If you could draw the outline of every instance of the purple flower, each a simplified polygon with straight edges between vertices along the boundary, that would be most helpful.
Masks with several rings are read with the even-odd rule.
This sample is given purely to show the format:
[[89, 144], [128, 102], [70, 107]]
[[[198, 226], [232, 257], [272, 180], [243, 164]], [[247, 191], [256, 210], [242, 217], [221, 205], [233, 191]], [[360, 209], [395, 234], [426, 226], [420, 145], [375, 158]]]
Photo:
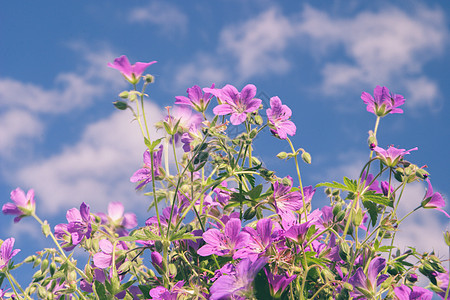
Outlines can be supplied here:
[[402, 149], [398, 149], [390, 145], [388, 149], [386, 149], [386, 150], [377, 146], [375, 146], [372, 150], [376, 152], [378, 157], [386, 166], [391, 167], [395, 167], [398, 163], [399, 161], [403, 159], [404, 155], [409, 154], [411, 150], [412, 151], [419, 149], [416, 147], [409, 150]]
[[264, 270], [270, 286], [270, 292], [272, 296], [273, 297], [279, 299], [286, 288], [296, 277], [296, 275], [289, 276], [287, 272], [285, 277], [285, 275], [281, 275], [273, 274], [265, 269]]
[[398, 107], [404, 104], [405, 100], [403, 96], [399, 95], [391, 94], [388, 88], [384, 87], [377, 86], [374, 90], [374, 97], [366, 92], [362, 92], [361, 98], [367, 106], [366, 108], [368, 112], [374, 113], [377, 117], [383, 117], [389, 114], [399, 113], [403, 113], [403, 110]]
[[165, 300], [175, 300], [178, 298], [178, 294], [182, 291], [182, 286], [184, 285], [184, 281], [179, 281], [172, 287], [170, 291], [164, 287], [161, 286], [151, 289], [149, 293], [152, 298], [150, 299]]
[[[193, 87], [187, 89], [188, 97], [182, 96], [176, 96], [175, 99], [176, 99], [175, 104], [184, 105], [188, 105], [190, 106], [197, 111], [203, 113], [207, 108], [211, 99], [212, 99], [213, 95], [214, 94], [208, 93], [209, 92], [203, 94], [202, 90], [201, 89], [198, 85], [194, 85]], [[213, 83], [210, 89], [214, 89], [215, 85]]]
[[251, 227], [246, 227], [242, 230], [249, 234], [249, 239], [247, 244], [242, 248], [237, 251], [233, 256], [234, 259], [241, 258], [249, 258], [252, 262], [257, 260], [261, 256], [265, 254], [267, 250], [272, 244], [272, 236], [273, 224], [271, 219], [264, 218], [259, 220], [256, 226], [256, 230]]
[[96, 213], [101, 219], [103, 224], [108, 224], [112, 226], [117, 232], [120, 236], [124, 236], [129, 233], [124, 229], [131, 229], [137, 226], [137, 219], [134, 213], [124, 213], [124, 205], [120, 202], [110, 202], [108, 205], [108, 215], [101, 213]]
[[386, 267], [386, 263], [385, 259], [380, 257], [376, 257], [370, 262], [367, 273], [367, 277], [366, 275], [361, 267], [357, 269], [354, 275], [350, 278], [348, 282], [354, 286], [354, 290], [350, 295], [354, 297], [371, 295], [376, 291], [376, 287], [384, 281], [388, 276], [384, 274], [378, 277], [378, 274]]
[[299, 244], [303, 244], [305, 242], [306, 232], [307, 234], [309, 228], [313, 225], [310, 221], [299, 224], [298, 223], [291, 226], [284, 234], [285, 237], [290, 239], [294, 241]]
[[433, 294], [431, 291], [421, 287], [415, 286], [411, 288], [407, 286], [403, 285], [402, 286], [394, 288], [394, 293], [396, 297], [396, 299], [401, 300], [431, 300], [433, 296]]
[[[141, 182], [137, 185], [136, 189], [140, 189], [150, 182], [152, 179], [151, 158], [149, 150], [146, 150], [143, 155], [144, 167], [136, 171], [130, 179], [131, 182]], [[161, 175], [160, 169], [162, 161], [163, 146], [161, 145], [157, 152], [153, 153], [154, 173], [155, 177]]]
[[256, 94], [256, 87], [251, 84], [247, 84], [240, 93], [235, 87], [231, 85], [227, 85], [221, 89], [216, 89], [204, 88], [203, 90], [214, 95], [223, 102], [217, 106], [213, 109], [214, 114], [219, 115], [226, 115], [231, 114], [230, 120], [233, 125], [238, 125], [244, 122], [247, 117], [247, 113], [249, 113], [257, 110], [262, 102], [260, 99], [254, 98]]
[[271, 108], [268, 108], [266, 111], [268, 117], [269, 123], [270, 128], [272, 133], [278, 135], [280, 139], [286, 139], [288, 134], [292, 136], [296, 134], [296, 127], [294, 123], [289, 120], [292, 114], [291, 110], [287, 105], [283, 105], [279, 97], [275, 96], [270, 99], [270, 104]]
[[109, 67], [119, 70], [126, 79], [132, 84], [137, 84], [140, 78], [147, 67], [157, 62], [153, 61], [148, 63], [137, 62], [133, 65], [131, 65], [128, 59], [124, 54], [114, 60], [114, 63], [108, 63]]
[[64, 250], [69, 251], [71, 250], [82, 241], [84, 237], [89, 238], [92, 230], [91, 223], [90, 209], [88, 205], [83, 202], [80, 207], [80, 210], [73, 208], [67, 211], [66, 218], [69, 223], [67, 224], [59, 224], [55, 226], [55, 234], [56, 238], [63, 241], [63, 246]]
[[237, 250], [247, 245], [249, 241], [249, 234], [246, 232], [241, 232], [241, 220], [236, 218], [232, 218], [226, 223], [225, 228], [223, 232], [217, 229], [209, 229], [202, 235], [206, 245], [202, 246], [197, 252], [200, 256], [208, 256], [214, 254], [220, 256], [231, 255]]
[[435, 277], [436, 279], [436, 285], [441, 291], [436, 292], [443, 300], [445, 297], [446, 292], [449, 287], [449, 279], [450, 277], [449, 272], [447, 269], [445, 273], [437, 273], [439, 274]]
[[[102, 239], [99, 243], [99, 247], [101, 251], [93, 255], [93, 262], [95, 266], [102, 269], [106, 269], [112, 265], [112, 260], [114, 249], [113, 245], [110, 241], [106, 239]], [[117, 251], [122, 250], [126, 250], [127, 248], [125, 244], [121, 242], [120, 242], [116, 244], [115, 250]], [[118, 256], [116, 253], [115, 257], [117, 258]]]
[[274, 204], [277, 212], [282, 219], [286, 219], [287, 222], [292, 221], [296, 218], [294, 212], [300, 209], [303, 205], [302, 200], [302, 196], [300, 191], [295, 191], [291, 192], [293, 180], [289, 175], [280, 182], [276, 181], [273, 185], [273, 190]]
[[422, 200], [421, 206], [424, 208], [432, 208], [442, 212], [448, 217], [450, 218], [450, 215], [442, 209], [445, 205], [445, 201], [440, 193], [436, 192], [433, 192], [433, 189], [430, 180], [427, 178], [426, 180], [428, 184], [428, 188], [425, 196], [423, 202]]
[[21, 250], [19, 249], [12, 250], [15, 242], [15, 239], [11, 237], [3, 241], [0, 248], [0, 271], [4, 272], [5, 267], [6, 269], [12, 257], [16, 255]]
[[34, 190], [32, 189], [29, 190], [26, 196], [22, 189], [18, 188], [10, 192], [10, 197], [13, 203], [7, 203], [3, 205], [2, 210], [4, 214], [9, 215], [15, 215], [18, 216], [13, 219], [15, 223], [19, 222], [24, 216], [29, 216], [35, 212]]
[[230, 299], [237, 299], [241, 300], [250, 299], [253, 293], [252, 283], [259, 271], [263, 268], [267, 261], [266, 258], [262, 257], [252, 263], [250, 259], [244, 259], [239, 262], [231, 273], [219, 277], [210, 288], [211, 294], [209, 300]]

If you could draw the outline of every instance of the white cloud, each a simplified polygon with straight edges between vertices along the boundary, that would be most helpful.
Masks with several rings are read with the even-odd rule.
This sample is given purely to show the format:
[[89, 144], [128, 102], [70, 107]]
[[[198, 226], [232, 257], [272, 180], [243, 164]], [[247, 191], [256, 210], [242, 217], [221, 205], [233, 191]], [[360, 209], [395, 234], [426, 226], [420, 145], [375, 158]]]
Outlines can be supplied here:
[[178, 86], [187, 88], [193, 86], [194, 84], [198, 85], [202, 87], [210, 86], [212, 83], [216, 83], [217, 87], [220, 87], [220, 84], [225, 82], [228, 77], [229, 79], [229, 72], [227, 72], [227, 67], [218, 63], [218, 61], [211, 56], [207, 54], [199, 54], [193, 61], [182, 66], [175, 72], [175, 82]]
[[185, 32], [188, 24], [188, 19], [186, 15], [175, 6], [171, 4], [165, 2], [159, 1], [152, 1], [149, 5], [142, 7], [137, 7], [131, 10], [128, 16], [128, 20], [133, 23], [148, 23], [160, 26], [164, 33], [174, 33]]
[[7, 157], [15, 154], [14, 150], [17, 148], [25, 148], [29, 146], [29, 140], [40, 136], [43, 132], [43, 126], [39, 120], [31, 114], [25, 111], [13, 109], [6, 112], [0, 115], [0, 132], [0, 156]]
[[[346, 54], [345, 61], [338, 61], [328, 60], [322, 69], [323, 81], [323, 91], [332, 94], [364, 84], [381, 84], [394, 83], [406, 88], [418, 82], [425, 87], [430, 94], [426, 95], [425, 101], [434, 101], [437, 91], [436, 83], [420, 74], [425, 63], [443, 51], [448, 34], [442, 12], [424, 7], [418, 8], [411, 14], [394, 7], [389, 7], [377, 12], [362, 12], [352, 18], [334, 17], [311, 7], [306, 6], [302, 13], [302, 20], [298, 25], [298, 30], [301, 35], [310, 39], [313, 46], [319, 50], [320, 56], [332, 53], [341, 46]], [[420, 105], [421, 102], [413, 100], [407, 103], [411, 106]], [[417, 93], [415, 88], [412, 94]]]
[[[142, 165], [142, 156], [145, 146], [137, 122], [130, 122], [132, 117], [129, 111], [116, 111], [109, 118], [102, 120], [88, 126], [77, 144], [69, 146], [60, 153], [47, 159], [29, 165], [19, 170], [15, 177], [17, 182], [25, 186], [34, 188], [37, 194], [37, 207], [47, 214], [55, 214], [61, 210], [79, 206], [83, 201], [91, 205], [93, 211], [106, 208], [106, 203], [110, 201], [121, 201], [129, 206], [136, 205], [139, 199], [134, 190], [134, 184], [129, 182], [130, 175]], [[160, 108], [150, 103], [146, 109], [149, 124], [161, 119]], [[151, 130], [152, 139], [156, 136], [155, 130]]]

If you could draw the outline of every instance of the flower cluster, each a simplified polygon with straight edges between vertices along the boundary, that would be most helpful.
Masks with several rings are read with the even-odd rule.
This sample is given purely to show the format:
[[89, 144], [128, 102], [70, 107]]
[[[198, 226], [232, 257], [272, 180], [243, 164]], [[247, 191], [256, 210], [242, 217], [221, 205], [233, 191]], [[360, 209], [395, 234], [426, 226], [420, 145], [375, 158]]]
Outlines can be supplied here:
[[[10, 194], [13, 202], [3, 205], [3, 213], [16, 216], [14, 222], [30, 216], [41, 224], [43, 233], [54, 240], [56, 248], [47, 248], [23, 260], [38, 268], [30, 285], [22, 289], [10, 272], [16, 267], [11, 260], [20, 250], [13, 250], [14, 238], [5, 239], [0, 248], [0, 284], [6, 276], [12, 290], [0, 290], [0, 298], [30, 298], [35, 295], [44, 299], [276, 299], [431, 299], [434, 292], [445, 300], [449, 294], [448, 272], [434, 253], [421, 253], [413, 248], [405, 251], [396, 248], [395, 234], [407, 215], [400, 216], [397, 209], [407, 185], [412, 182], [426, 182], [428, 188], [423, 199], [411, 213], [423, 209], [436, 209], [450, 217], [444, 210], [445, 202], [441, 194], [433, 191], [428, 172], [405, 159], [414, 149], [381, 148], [374, 143], [380, 118], [389, 114], [404, 112], [399, 108], [405, 101], [402, 96], [391, 94], [386, 87], [375, 87], [374, 96], [364, 92], [361, 97], [369, 110], [377, 116], [375, 130], [371, 133], [368, 162], [363, 166], [359, 178], [320, 183], [315, 186], [305, 186], [302, 181], [298, 157], [311, 164], [311, 157], [303, 148], [295, 149], [290, 139], [298, 129], [291, 119], [293, 111], [276, 96], [270, 98], [270, 107], [264, 108], [254, 85], [248, 84], [240, 91], [229, 83], [222, 88], [193, 86], [187, 90], [187, 96], [175, 96], [175, 107], [167, 109], [168, 115], [154, 126], [165, 132], [163, 138], [152, 140], [144, 117], [134, 112], [144, 108], [145, 90], [152, 75], [143, 75], [146, 68], [155, 62], [131, 64], [124, 55], [108, 65], [120, 71], [134, 89], [120, 93], [121, 101], [116, 107], [122, 110], [130, 109], [141, 130], [145, 145], [142, 168], [130, 173], [130, 180], [149, 200], [148, 211], [155, 211], [140, 225], [134, 213], [126, 213], [121, 202], [110, 202], [106, 213], [92, 213], [88, 204], [84, 203], [66, 212], [67, 223], [58, 224], [51, 230], [49, 224], [36, 216], [33, 189], [26, 194], [19, 187]], [[294, 159], [298, 171], [296, 179], [290, 176], [281, 177], [267, 168], [255, 155], [254, 138], [269, 131], [269, 137], [288, 144], [292, 151], [278, 154], [279, 159]], [[71, 251], [76, 248], [84, 249], [87, 260], [80, 268]], [[330, 205], [315, 208], [322, 187]], [[418, 273], [429, 279], [428, 288], [417, 286]], [[228, 128], [239, 125], [245, 132], [235, 137], [231, 135]], [[163, 163], [163, 156], [173, 155], [174, 167]], [[141, 91], [136, 90], [143, 76], [145, 80]], [[370, 167], [373, 161], [379, 161], [380, 169]], [[259, 113], [265, 109], [266, 121]], [[208, 119], [208, 110], [212, 111], [213, 117]], [[136, 110], [131, 109], [133, 103], [138, 106]], [[180, 146], [184, 151], [180, 158]]]

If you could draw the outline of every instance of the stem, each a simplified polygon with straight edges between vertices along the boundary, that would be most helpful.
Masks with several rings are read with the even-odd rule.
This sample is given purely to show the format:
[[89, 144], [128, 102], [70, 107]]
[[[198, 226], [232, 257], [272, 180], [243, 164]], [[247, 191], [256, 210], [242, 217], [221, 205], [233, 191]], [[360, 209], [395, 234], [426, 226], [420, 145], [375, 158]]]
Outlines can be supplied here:
[[[374, 136], [376, 140], [376, 138], [377, 132], [380, 120], [380, 118], [378, 115], [377, 117], [374, 130]], [[370, 159], [372, 159], [373, 154], [373, 150], [371, 150], [370, 155]]]
[[[14, 294], [18, 296], [20, 300], [21, 299], [22, 299], [17, 292], [15, 288], [15, 285], [17, 286], [17, 287], [26, 298], [31, 300], [31, 298], [27, 295], [25, 293], [21, 286], [17, 282], [13, 276], [8, 272], [10, 271], [7, 271], [4, 273], [8, 279], [9, 282], [14, 292]], [[14, 286], [13, 281], [15, 284]]]
[[306, 205], [303, 188], [300, 172], [297, 156], [296, 152], [290, 139], [287, 136], [287, 140], [292, 150], [292, 153], [295, 154], [294, 156], [296, 167], [297, 172], [299, 181], [299, 186], [301, 191], [303, 207], [305, 215], [305, 222], [307, 222], [308, 221], [307, 216], [307, 212]]

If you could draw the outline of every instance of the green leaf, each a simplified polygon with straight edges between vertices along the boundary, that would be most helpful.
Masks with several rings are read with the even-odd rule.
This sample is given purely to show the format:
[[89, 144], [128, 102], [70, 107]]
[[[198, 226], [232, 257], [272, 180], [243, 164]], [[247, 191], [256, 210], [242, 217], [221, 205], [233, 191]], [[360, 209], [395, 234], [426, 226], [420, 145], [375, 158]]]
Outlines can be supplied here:
[[247, 195], [253, 200], [257, 200], [261, 193], [263, 188], [262, 184], [259, 184], [251, 190], [247, 192]]
[[255, 186], [255, 177], [251, 174], [244, 174], [244, 175], [247, 179], [251, 185], [253, 189]]
[[362, 200], [363, 206], [367, 209], [369, 214], [371, 218], [372, 226], [375, 226], [376, 222], [377, 224], [378, 212], [376, 204], [370, 201], [364, 200]]
[[96, 280], [94, 282], [94, 291], [99, 300], [108, 300], [107, 293], [104, 285], [100, 282]]
[[142, 292], [145, 298], [149, 298], [150, 297], [149, 292], [152, 288], [151, 286], [147, 285], [138, 285], [139, 288]]
[[335, 181], [331, 182], [333, 183], [328, 182], [322, 183], [317, 184], [315, 187], [327, 187], [336, 188], [338, 189], [350, 191], [348, 187], [346, 185], [339, 183]]
[[161, 141], [162, 139], [163, 141], [164, 137], [162, 138], [160, 138], [152, 142], [151, 142], [146, 138], [144, 136], [144, 142], [147, 147], [151, 153], [153, 151], [155, 147], [159, 145]]
[[350, 187], [350, 191], [355, 192], [357, 191], [357, 181], [355, 180], [350, 180], [349, 178], [345, 177], [343, 179], [345, 184], [349, 189]]
[[361, 198], [363, 201], [366, 200], [374, 202], [374, 203], [386, 206], [393, 207], [393, 202], [391, 201], [386, 197], [382, 194], [375, 193], [374, 191], [366, 191], [362, 196], [361, 194]]

